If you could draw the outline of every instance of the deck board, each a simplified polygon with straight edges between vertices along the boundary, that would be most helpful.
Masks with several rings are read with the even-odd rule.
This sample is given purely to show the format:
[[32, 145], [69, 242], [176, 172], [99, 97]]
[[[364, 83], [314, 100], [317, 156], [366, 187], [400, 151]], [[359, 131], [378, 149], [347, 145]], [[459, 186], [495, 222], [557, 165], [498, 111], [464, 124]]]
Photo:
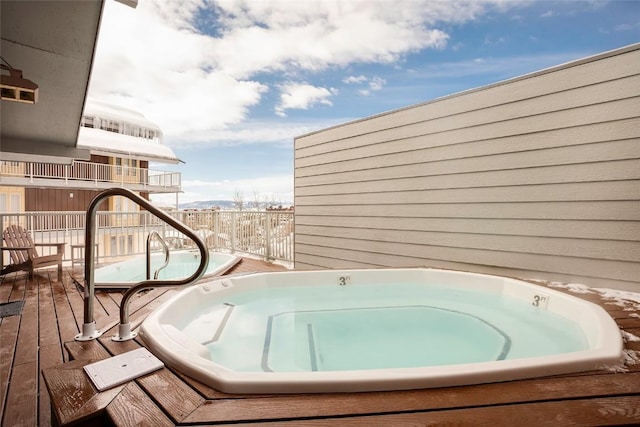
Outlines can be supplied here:
[[470, 386], [393, 392], [314, 394], [291, 396], [277, 396], [269, 398], [267, 406], [262, 398], [228, 399], [217, 402], [213, 405], [202, 406], [188, 418], [188, 422], [220, 422], [232, 419], [245, 421], [260, 420], [280, 420], [308, 417], [316, 418], [339, 417], [358, 415], [380, 415], [392, 412], [409, 412], [491, 406], [544, 401], [559, 399], [565, 400], [578, 398], [600, 397], [605, 389], [609, 395], [624, 395], [637, 391], [640, 380], [640, 375], [613, 375], [585, 376], [568, 378], [557, 377]]
[[0, 425], [2, 425], [2, 420], [9, 417], [5, 417], [5, 408], [7, 408], [7, 400], [9, 388], [9, 382], [12, 375], [15, 351], [17, 343], [20, 323], [20, 316], [13, 316], [2, 319], [0, 325]]
[[[277, 423], [288, 427], [324, 427], [331, 426], [352, 427], [387, 426], [402, 427], [456, 425], [481, 426], [491, 427], [520, 425], [535, 426], [576, 426], [636, 425], [640, 419], [640, 397], [636, 396], [615, 397], [573, 400], [569, 405], [564, 401], [554, 401], [531, 404], [513, 404], [451, 410], [376, 415], [370, 416], [343, 417], [336, 419], [314, 419], [290, 420], [285, 424]], [[257, 422], [242, 424], [243, 426], [258, 427], [272, 427], [274, 423]], [[219, 425], [223, 426], [238, 425], [225, 423]]]
[[131, 382], [125, 386], [122, 392], [118, 394], [111, 404], [107, 408], [107, 412], [114, 424], [119, 425], [137, 426], [172, 427], [175, 425], [165, 414], [135, 382]]
[[63, 284], [59, 281], [51, 283], [51, 285], [57, 320], [57, 326], [59, 333], [59, 338], [62, 344], [63, 343], [73, 340], [76, 335], [80, 332], [70, 304], [67, 298], [67, 294]]
[[24, 294], [24, 304], [20, 318], [20, 327], [16, 347], [7, 402], [5, 418], [16, 420], [16, 425], [27, 425], [38, 411], [38, 395], [33, 393], [32, 390], [37, 390], [39, 381], [38, 328], [38, 287], [39, 277], [35, 277], [33, 281], [27, 281]]
[[[38, 271], [32, 281], [19, 273], [0, 277], [0, 302], [25, 301], [22, 315], [0, 318], [0, 425], [52, 426], [50, 403], [55, 407], [54, 413], [60, 425], [134, 425], [143, 422], [149, 425], [194, 425], [198, 424], [292, 426], [436, 425], [448, 423], [482, 425], [526, 424], [581, 425], [607, 425], [640, 424], [640, 361], [616, 373], [611, 369], [508, 382], [434, 389], [387, 392], [280, 395], [234, 395], [220, 392], [167, 367], [124, 385], [98, 394], [82, 370], [83, 365], [141, 346], [139, 339], [121, 344], [110, 339], [117, 329], [121, 291], [98, 291], [95, 306], [97, 327], [105, 333], [100, 339], [88, 342], [73, 341], [83, 322], [82, 292], [71, 279], [68, 269], [59, 281], [55, 269]], [[565, 289], [556, 289], [600, 304], [610, 313], [622, 330], [636, 337], [640, 336], [640, 311], [631, 304], [603, 300], [599, 294], [574, 294]], [[155, 308], [177, 291], [155, 288], [133, 297], [130, 307], [130, 319], [133, 329]], [[281, 266], [245, 259], [227, 274], [283, 270]], [[628, 340], [624, 345], [630, 356], [639, 357], [640, 341]], [[50, 399], [47, 387], [56, 391]], [[44, 369], [46, 373], [46, 384], [41, 373]]]

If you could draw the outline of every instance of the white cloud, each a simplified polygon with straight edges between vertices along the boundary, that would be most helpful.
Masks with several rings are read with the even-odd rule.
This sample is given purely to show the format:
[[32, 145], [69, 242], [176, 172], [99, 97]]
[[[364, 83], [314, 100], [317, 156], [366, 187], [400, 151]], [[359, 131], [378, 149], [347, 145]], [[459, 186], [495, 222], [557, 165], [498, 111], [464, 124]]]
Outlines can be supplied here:
[[363, 75], [358, 75], [360, 76], [351, 76], [345, 77], [342, 81], [343, 83], [350, 84], [357, 84], [365, 82], [369, 79]]
[[380, 77], [376, 76], [374, 76], [369, 82], [369, 86], [372, 91], [377, 91], [381, 90], [386, 83], [386, 80]]
[[279, 71], [291, 68], [320, 71], [330, 66], [343, 66], [356, 62], [393, 62], [405, 53], [427, 48], [440, 48], [446, 45], [448, 37], [443, 31], [425, 26], [426, 20], [430, 20], [429, 12], [435, 9], [445, 9], [449, 11], [452, 7], [441, 8], [426, 1], [407, 2], [401, 9], [387, 1], [358, 1], [310, 0], [306, 1], [274, 0], [267, 2], [247, 0], [224, 0], [217, 2], [224, 17], [225, 35], [215, 45], [213, 52], [225, 72], [240, 78], [249, 76], [258, 71]]
[[355, 119], [342, 117], [329, 120], [306, 121], [298, 122], [289, 120], [257, 121], [252, 120], [224, 129], [216, 129], [205, 131], [188, 132], [178, 137], [172, 138], [166, 142], [172, 146], [189, 147], [194, 146], [203, 147], [230, 146], [252, 144], [286, 145], [292, 146], [294, 138], [308, 133], [340, 124]]
[[362, 84], [367, 83], [368, 87], [367, 89], [361, 89], [357, 92], [362, 96], [366, 96], [370, 95], [372, 91], [378, 91], [382, 89], [386, 83], [386, 80], [378, 76], [376, 76], [369, 78], [363, 75], [356, 76], [349, 76], [343, 79], [342, 81], [347, 84]]
[[[246, 121], [252, 108], [264, 101], [264, 94], [279, 75], [289, 79], [296, 73], [321, 71], [331, 67], [343, 67], [357, 63], [392, 63], [408, 53], [430, 48], [444, 48], [449, 36], [437, 27], [438, 23], [462, 22], [474, 19], [494, 6], [504, 8], [500, 1], [474, 1], [440, 2], [417, 0], [404, 3], [401, 7], [389, 0], [308, 0], [302, 1], [280, 0], [263, 1], [245, 0], [188, 0], [182, 1], [144, 0], [134, 9], [113, 1], [106, 2], [92, 74], [90, 95], [108, 102], [114, 102], [142, 112], [161, 127], [167, 136], [176, 136], [227, 129]], [[327, 88], [316, 88], [314, 93], [287, 93], [275, 111], [282, 116], [288, 108], [306, 108], [318, 104], [331, 105], [330, 98], [336, 94]], [[209, 22], [208, 28], [199, 28], [199, 22]]]
[[615, 25], [614, 30], [619, 32], [640, 30], [640, 20], [639, 22], [623, 24]]
[[279, 104], [276, 106], [275, 111], [278, 116], [285, 117], [286, 115], [285, 111], [289, 109], [301, 109], [305, 110], [310, 108], [315, 105], [332, 105], [330, 98], [338, 93], [337, 89], [333, 88], [329, 88], [319, 87], [304, 83], [288, 83], [280, 87], [281, 92]]

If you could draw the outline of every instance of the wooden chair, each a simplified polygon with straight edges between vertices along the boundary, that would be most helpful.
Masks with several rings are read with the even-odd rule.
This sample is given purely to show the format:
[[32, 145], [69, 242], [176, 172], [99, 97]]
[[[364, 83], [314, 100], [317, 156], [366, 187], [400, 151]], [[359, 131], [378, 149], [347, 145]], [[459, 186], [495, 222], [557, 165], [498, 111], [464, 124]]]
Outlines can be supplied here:
[[[33, 279], [34, 269], [56, 265], [58, 265], [58, 281], [62, 276], [62, 261], [66, 243], [34, 243], [29, 233], [18, 225], [10, 225], [3, 233], [4, 246], [0, 248], [3, 251], [8, 250], [12, 263], [6, 267], [0, 270], [0, 275], [22, 270], [28, 271], [29, 277]], [[56, 253], [50, 255], [40, 256], [35, 248], [38, 246], [45, 246], [56, 247]]]

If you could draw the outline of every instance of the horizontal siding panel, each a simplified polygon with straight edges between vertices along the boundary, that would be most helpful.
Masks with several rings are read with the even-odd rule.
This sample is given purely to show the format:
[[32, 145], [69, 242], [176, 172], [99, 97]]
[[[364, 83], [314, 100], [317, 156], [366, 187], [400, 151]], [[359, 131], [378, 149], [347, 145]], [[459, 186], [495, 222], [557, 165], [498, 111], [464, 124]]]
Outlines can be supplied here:
[[[296, 196], [367, 193], [437, 189], [491, 187], [504, 186], [504, 184], [517, 185], [566, 183], [602, 181], [614, 181], [637, 180], [640, 187], [640, 159], [610, 162], [582, 163], [570, 165], [553, 166], [483, 172], [456, 173], [454, 168], [452, 174], [429, 176], [441, 170], [438, 166], [435, 171], [425, 166], [421, 169], [428, 175], [405, 178], [387, 178], [381, 170], [371, 171], [380, 173], [378, 177], [368, 180], [359, 180], [352, 174], [346, 173], [339, 176], [339, 183], [320, 185], [304, 185], [305, 180], [301, 178], [296, 189]], [[482, 167], [492, 167], [492, 162], [482, 163]], [[403, 173], [407, 168], [398, 168], [395, 172]], [[640, 139], [637, 145], [640, 157]]]
[[319, 257], [314, 255], [309, 255], [301, 253], [296, 260], [296, 270], [323, 269], [331, 268], [332, 269], [343, 269], [366, 268], [376, 268], [385, 267], [380, 265], [360, 262], [354, 263], [353, 261], [334, 258]]
[[496, 105], [510, 103], [573, 89], [597, 84], [640, 74], [640, 51], [636, 49], [630, 52], [573, 67], [562, 69], [535, 77], [526, 76], [520, 79], [500, 83], [494, 86], [458, 94], [422, 104], [390, 112], [304, 136], [296, 139], [296, 148], [301, 149], [311, 146], [324, 144], [330, 141], [335, 141], [381, 130], [406, 126], [428, 118], [437, 118], [491, 107]]
[[[428, 135], [501, 123], [509, 123], [523, 118], [553, 115], [588, 108], [592, 109], [599, 105], [608, 105], [613, 103], [640, 97], [640, 75], [629, 78], [567, 92], [529, 99], [516, 103], [510, 103], [485, 109], [435, 119], [428, 116], [423, 117], [421, 121], [398, 128], [386, 129], [360, 136], [354, 136], [348, 140], [350, 145], [360, 142], [366, 145], [402, 138], [409, 138], [421, 135]], [[343, 149], [344, 140], [307, 148], [299, 148], [296, 152], [296, 157], [301, 157], [335, 151], [339, 147]]]
[[594, 259], [629, 261], [640, 263], [640, 245], [638, 241], [588, 240], [584, 239], [528, 236], [478, 234], [421, 231], [413, 230], [388, 230], [360, 228], [344, 228], [309, 226], [296, 226], [296, 233], [300, 233], [300, 240], [296, 239], [296, 243], [308, 240], [324, 245], [330, 245], [341, 239], [357, 242], [363, 247], [378, 244], [392, 244], [399, 243], [420, 246], [420, 252], [429, 250], [434, 247], [461, 248], [466, 248], [496, 251], [515, 252], [527, 254], [544, 254]]
[[[296, 222], [300, 232], [305, 232], [305, 226], [328, 227], [338, 230], [342, 229], [363, 228], [374, 230], [390, 230], [423, 231], [454, 233], [507, 235], [516, 236], [562, 237], [566, 238], [635, 241], [640, 248], [640, 221], [597, 221], [535, 220], [525, 219], [521, 220], [505, 219], [465, 218], [416, 218], [404, 217], [391, 219], [387, 217], [363, 216], [355, 217], [333, 216], [314, 216], [296, 215]], [[376, 214], [372, 211], [370, 215]]]
[[634, 200], [640, 199], [640, 186], [638, 182], [629, 181], [613, 182], [576, 183], [563, 184], [495, 187], [484, 188], [411, 191], [341, 195], [295, 196], [295, 205], [347, 205], [351, 204], [362, 205], [386, 204], [439, 203], [512, 202], [573, 201]]
[[404, 164], [398, 164], [393, 155], [381, 156], [371, 159], [367, 162], [359, 160], [320, 165], [314, 168], [300, 168], [296, 173], [297, 186], [314, 185], [338, 182], [353, 182], [377, 179], [389, 179], [407, 177], [424, 176], [502, 170], [521, 169], [548, 166], [576, 164], [615, 160], [640, 159], [640, 138], [619, 141], [611, 141], [578, 146], [550, 148], [526, 152], [518, 152], [489, 156], [443, 160], [439, 160], [422, 156], [429, 153], [416, 152], [413, 160]]
[[398, 218], [409, 217], [436, 218], [496, 218], [521, 219], [597, 220], [626, 221], [640, 221], [640, 201], [636, 200], [625, 201], [559, 202], [501, 203], [415, 204], [382, 205], [376, 202], [370, 205], [296, 205], [296, 222], [298, 217], [323, 216], [337, 216], [361, 218], [364, 222], [370, 216], [385, 217], [390, 218], [390, 224], [397, 222]]
[[419, 136], [423, 137], [445, 133], [447, 145], [478, 140], [491, 139], [542, 132], [555, 129], [561, 129], [598, 123], [637, 118], [640, 110], [640, 97], [626, 99], [555, 112], [490, 123], [444, 131], [432, 122], [419, 123], [400, 129], [395, 129], [359, 136], [340, 142], [330, 150], [319, 150], [320, 147], [313, 147], [317, 152], [306, 153], [306, 155], [313, 155], [328, 151], [358, 147], [387, 141], [392, 139], [409, 138]]
[[486, 266], [572, 275], [635, 282], [640, 275], [640, 263], [618, 261], [583, 259], [550, 255], [527, 254], [515, 252], [502, 252], [465, 248], [428, 247], [416, 249], [415, 245], [411, 245], [396, 243], [369, 243], [364, 249], [359, 242], [355, 242], [348, 239], [341, 239], [337, 242], [324, 241], [324, 245], [315, 244], [316, 238], [296, 238], [296, 252], [339, 259], [366, 262], [372, 264], [391, 266], [399, 265], [393, 261], [407, 257], [417, 260], [434, 260]]
[[409, 129], [396, 129], [361, 136], [349, 140], [337, 142], [335, 146], [328, 150], [317, 153], [307, 153], [314, 156], [321, 154], [367, 146], [399, 140], [415, 141], [417, 146], [425, 145], [424, 140], [431, 147], [464, 143], [475, 141], [533, 134], [555, 130], [590, 125], [594, 123], [603, 123], [637, 118], [637, 112], [640, 107], [640, 98], [636, 97], [607, 103], [592, 105], [584, 107], [509, 120], [472, 126], [462, 126], [456, 129], [449, 130], [424, 128], [430, 123], [422, 124], [417, 124]]
[[[536, 150], [561, 147], [578, 146], [596, 143], [637, 138], [640, 125], [640, 118], [627, 119], [547, 131], [530, 134], [483, 140], [474, 140], [452, 144], [446, 134], [442, 135], [419, 136], [331, 152], [295, 160], [295, 167], [301, 171], [306, 167], [315, 167], [325, 164], [337, 163], [342, 165], [348, 162], [350, 169], [367, 169], [371, 162], [381, 162], [382, 165], [389, 166], [417, 163], [423, 161], [435, 161], [476, 157], [518, 152], [528, 152]], [[384, 162], [377, 159], [384, 158]]]

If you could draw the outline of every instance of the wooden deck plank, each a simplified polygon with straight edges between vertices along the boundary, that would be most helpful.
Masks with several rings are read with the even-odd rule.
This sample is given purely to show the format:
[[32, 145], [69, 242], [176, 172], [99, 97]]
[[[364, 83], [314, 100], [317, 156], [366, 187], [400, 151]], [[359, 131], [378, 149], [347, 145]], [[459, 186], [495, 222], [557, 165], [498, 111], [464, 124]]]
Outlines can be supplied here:
[[70, 304], [68, 300], [66, 291], [61, 281], [51, 283], [52, 294], [56, 312], [61, 343], [73, 340], [76, 335], [80, 332]]
[[[71, 275], [66, 270], [63, 274], [63, 279], [58, 281], [63, 283], [62, 284], [66, 294], [71, 310], [73, 314], [79, 331], [80, 331], [84, 322], [84, 300], [83, 296], [75, 282], [72, 279]], [[101, 304], [94, 304], [94, 319], [105, 316], [104, 311], [100, 305]]]
[[60, 352], [61, 357], [62, 355], [62, 351], [58, 325], [57, 324], [57, 319], [51, 284], [50, 282], [39, 280], [38, 287], [38, 293], [39, 331], [38, 338], [40, 346], [49, 346], [58, 345]]
[[[0, 425], [3, 425], [9, 387], [13, 366], [18, 337], [20, 322], [20, 316], [7, 316], [0, 319]], [[22, 280], [23, 274], [9, 274], [0, 277], [0, 303], [6, 303], [10, 302], [17, 281]], [[14, 293], [13, 300], [19, 300]], [[19, 299], [24, 299], [24, 295]]]
[[257, 261], [250, 258], [243, 258], [241, 261], [229, 270], [227, 271], [226, 275], [237, 274], [245, 274], [259, 272], [280, 271], [284, 271], [288, 269], [282, 265], [275, 263], [269, 263], [261, 261]]
[[244, 395], [230, 394], [211, 388], [211, 387], [191, 378], [184, 374], [176, 371], [175, 374], [182, 379], [181, 380], [187, 384], [205, 398], [211, 400], [215, 399], [236, 398], [244, 398]]
[[640, 374], [610, 374], [608, 375], [570, 377], [556, 377], [469, 386], [392, 392], [293, 395], [271, 396], [265, 405], [265, 398], [225, 399], [201, 407], [187, 418], [184, 422], [217, 422], [271, 420], [310, 417], [336, 417], [358, 414], [365, 415], [382, 414], [390, 412], [407, 412], [522, 403], [615, 395], [623, 395], [640, 392]]
[[15, 350], [15, 354], [6, 403], [7, 407], [4, 416], [4, 421], [14, 425], [37, 425], [38, 407], [38, 389], [40, 373], [39, 368], [38, 345], [38, 281], [39, 277], [35, 276], [34, 280], [26, 281], [24, 296], [24, 304], [20, 318], [19, 334]]
[[51, 402], [49, 394], [47, 391], [42, 371], [51, 367], [59, 365], [64, 362], [60, 344], [57, 344], [40, 347], [40, 353], [38, 393], [38, 413], [39, 425], [51, 425]]
[[38, 404], [37, 393], [38, 381], [39, 373], [37, 361], [30, 361], [25, 363], [16, 363], [13, 368], [11, 376], [11, 381], [7, 398], [7, 407], [2, 422], [9, 426], [33, 426], [37, 425]]
[[0, 319], [0, 425], [3, 425], [5, 407], [6, 409], [9, 384], [13, 368], [15, 349], [17, 344], [20, 321], [20, 316], [12, 316]]
[[[286, 427], [315, 427], [340, 426], [349, 427], [378, 425], [400, 427], [455, 425], [460, 426], [484, 426], [491, 427], [504, 425], [559, 426], [577, 426], [638, 425], [640, 421], [640, 396], [623, 396], [615, 397], [572, 400], [569, 404], [563, 401], [554, 401], [531, 404], [502, 405], [477, 408], [467, 408], [451, 410], [368, 416], [346, 417], [323, 419], [286, 420], [280, 421], [276, 425]], [[242, 425], [251, 427], [264, 426], [273, 427], [273, 423], [257, 422]], [[232, 424], [220, 424], [226, 426]]]
[[25, 298], [25, 294], [28, 281], [27, 276], [23, 275], [24, 276], [17, 277], [12, 283], [11, 291], [7, 300], [8, 302], [15, 301], [23, 301]]
[[69, 355], [70, 360], [99, 360], [110, 357], [111, 355], [99, 342], [98, 340], [92, 340], [90, 341], [74, 341], [65, 343], [65, 347]]
[[13, 274], [8, 274], [10, 275], [0, 276], [0, 303], [9, 302], [12, 291], [15, 283], [18, 278]]
[[[122, 292], [110, 291], [112, 292], [98, 292], [95, 294], [96, 302], [99, 302], [102, 307], [107, 318], [112, 318], [118, 316], [119, 310], [119, 305], [114, 298], [114, 295], [117, 296], [118, 303], [122, 297]], [[101, 323], [96, 318], [97, 324]]]
[[617, 323], [619, 327], [626, 329], [633, 329], [637, 328], [640, 329], [640, 318], [637, 318], [630, 317], [626, 318], [622, 318], [616, 319], [616, 323]]
[[[39, 323], [38, 327], [39, 331], [38, 335], [39, 349], [39, 372], [47, 368], [58, 365], [64, 362], [64, 358], [62, 346], [58, 329], [57, 321], [50, 282], [38, 278], [38, 301], [39, 315], [38, 319]], [[47, 425], [51, 424], [50, 397], [46, 391], [46, 387], [43, 376], [40, 373], [38, 386], [39, 394], [39, 413], [38, 417], [40, 425]]]
[[206, 399], [195, 391], [185, 383], [169, 369], [165, 368], [158, 371], [140, 378], [137, 382], [150, 398], [152, 398], [175, 422], [179, 423], [185, 421], [194, 411], [206, 404]]
[[173, 427], [175, 425], [134, 382], [130, 382], [107, 407], [107, 412], [115, 425], [139, 426], [158, 427], [169, 426]]

